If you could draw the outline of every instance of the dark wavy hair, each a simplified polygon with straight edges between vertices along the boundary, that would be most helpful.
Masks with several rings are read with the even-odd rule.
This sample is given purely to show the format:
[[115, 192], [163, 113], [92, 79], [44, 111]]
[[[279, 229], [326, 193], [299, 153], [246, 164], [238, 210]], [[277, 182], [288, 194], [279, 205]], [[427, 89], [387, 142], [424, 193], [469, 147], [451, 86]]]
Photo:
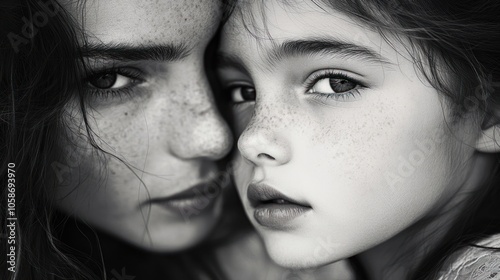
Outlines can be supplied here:
[[[113, 268], [113, 263], [119, 265], [125, 263], [143, 272], [138, 279], [153, 279], [158, 275], [172, 279], [197, 279], [201, 274], [211, 279], [223, 278], [215, 263], [207, 261], [210, 250], [206, 247], [195, 248], [188, 252], [174, 255], [162, 255], [145, 252], [97, 231], [86, 224], [58, 212], [55, 206], [53, 189], [57, 185], [51, 163], [55, 162], [63, 155], [58, 145], [64, 135], [66, 125], [63, 120], [64, 108], [71, 99], [79, 100], [89, 142], [99, 151], [107, 153], [98, 146], [94, 140], [95, 135], [89, 125], [84, 89], [85, 64], [81, 54], [78, 38], [84, 38], [84, 31], [72, 16], [55, 0], [1, 0], [0, 5], [0, 176], [0, 222], [1, 226], [0, 261], [0, 279], [106, 279], [114, 275], [106, 275], [106, 266]], [[7, 188], [8, 168], [15, 170], [15, 197], [16, 235], [15, 239], [16, 271], [12, 273], [5, 257], [11, 250], [6, 238], [10, 233], [5, 226], [8, 222], [8, 199], [11, 188]], [[222, 0], [226, 17], [233, 2]], [[84, 0], [78, 4], [83, 8]], [[116, 267], [120, 274], [121, 266]], [[127, 261], [125, 256], [132, 256]]]
[[[454, 113], [449, 122], [458, 122], [467, 116], [473, 116], [478, 126], [486, 128], [499, 124], [500, 102], [500, 2], [496, 0], [417, 0], [310, 0], [311, 3], [326, 11], [336, 10], [380, 33], [389, 42], [393, 39], [402, 41], [412, 56], [414, 64], [430, 84], [447, 98], [443, 99], [450, 104]], [[441, 240], [410, 273], [409, 279], [418, 280], [426, 280], [435, 279], [448, 257], [454, 252], [467, 246], [473, 246], [478, 240], [500, 232], [500, 156], [494, 153], [495, 166], [489, 172], [488, 183], [482, 186], [463, 203], [463, 209]], [[266, 33], [270, 36], [266, 30], [256, 30], [253, 24], [255, 17], [241, 9], [236, 9], [244, 19], [244, 24], [248, 31], [259, 37]], [[353, 265], [359, 273], [359, 279], [369, 279], [360, 262], [354, 257]], [[293, 1], [281, 0], [288, 8], [293, 9]], [[266, 4], [264, 0], [260, 0], [263, 10]], [[251, 0], [240, 0], [242, 4]]]
[[[2, 257], [1, 268], [4, 279], [58, 279], [62, 278], [85, 279], [98, 279], [82, 269], [78, 262], [62, 252], [62, 245], [55, 236], [56, 229], [53, 224], [53, 193], [50, 186], [50, 163], [54, 161], [57, 152], [56, 145], [63, 126], [61, 115], [66, 104], [72, 97], [74, 90], [78, 89], [80, 68], [76, 60], [78, 58], [77, 37], [75, 30], [69, 27], [73, 24], [67, 13], [54, 1], [7, 0], [0, 3], [0, 142], [1, 165], [0, 170], [2, 181], [0, 197], [1, 212], [0, 221], [2, 225], [7, 224], [7, 204], [8, 190], [3, 183], [7, 181], [7, 168], [10, 163], [15, 164], [15, 214], [17, 218], [16, 237], [16, 273], [7, 270], [6, 258]], [[2, 256], [6, 256], [9, 247], [6, 240], [2, 239], [0, 246]]]

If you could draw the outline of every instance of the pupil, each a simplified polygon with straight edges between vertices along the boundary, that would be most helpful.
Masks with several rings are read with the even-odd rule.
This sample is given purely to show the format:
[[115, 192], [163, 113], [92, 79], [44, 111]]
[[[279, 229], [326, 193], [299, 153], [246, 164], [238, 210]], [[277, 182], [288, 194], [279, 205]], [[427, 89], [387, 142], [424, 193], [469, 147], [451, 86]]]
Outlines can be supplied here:
[[101, 75], [97, 77], [90, 80], [90, 82], [94, 87], [102, 89], [106, 89], [111, 88], [116, 81], [117, 79], [117, 74], [115, 73], [106, 73], [108, 74]]
[[330, 78], [330, 85], [334, 92], [339, 93], [345, 92], [354, 89], [356, 86], [356, 84], [348, 80], [344, 79], [340, 79]]
[[256, 92], [254, 88], [250, 87], [244, 87], [241, 89], [242, 93], [242, 98], [245, 100], [255, 100], [256, 96]]

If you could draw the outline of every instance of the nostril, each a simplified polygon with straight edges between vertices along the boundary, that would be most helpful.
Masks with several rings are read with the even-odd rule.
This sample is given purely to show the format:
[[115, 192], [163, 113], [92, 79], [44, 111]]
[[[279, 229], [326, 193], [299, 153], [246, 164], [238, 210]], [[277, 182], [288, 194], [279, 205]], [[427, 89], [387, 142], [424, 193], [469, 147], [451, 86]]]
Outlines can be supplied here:
[[257, 157], [262, 159], [262, 158], [264, 159], [275, 160], [275, 158], [266, 153], [259, 153]]

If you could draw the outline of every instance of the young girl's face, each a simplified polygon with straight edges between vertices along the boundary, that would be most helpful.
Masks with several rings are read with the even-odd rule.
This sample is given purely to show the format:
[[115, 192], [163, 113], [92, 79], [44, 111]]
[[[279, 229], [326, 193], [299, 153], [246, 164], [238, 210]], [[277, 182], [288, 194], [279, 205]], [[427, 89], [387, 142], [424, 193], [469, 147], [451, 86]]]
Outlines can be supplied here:
[[122, 160], [98, 152], [89, 144], [78, 100], [68, 105], [65, 117], [70, 141], [67, 146], [65, 159], [52, 165], [58, 180], [57, 196], [60, 208], [96, 227], [139, 247], [157, 251], [172, 251], [184, 249], [203, 239], [214, 227], [221, 213], [221, 184], [212, 181], [219, 173], [215, 160], [224, 157], [232, 146], [232, 139], [229, 128], [218, 112], [204, 69], [204, 56], [208, 45], [220, 23], [221, 8], [217, 1], [187, 1], [89, 0], [85, 1], [63, 1], [74, 17], [83, 21], [89, 46], [82, 46], [89, 72], [83, 79], [85, 83], [86, 94], [89, 100], [88, 118], [96, 140], [101, 148]]
[[467, 119], [455, 124], [447, 101], [427, 82], [411, 60], [406, 44], [390, 38], [391, 45], [378, 33], [327, 7], [319, 7], [307, 1], [254, 1], [245, 1], [245, 5], [236, 10], [223, 30], [219, 71], [234, 104], [233, 110], [239, 137], [238, 146], [240, 152], [235, 171], [236, 184], [248, 216], [262, 237], [272, 258], [281, 265], [295, 267], [317, 266], [351, 256], [389, 239], [446, 203], [457, 191], [471, 167], [468, 161], [472, 157], [478, 130]]

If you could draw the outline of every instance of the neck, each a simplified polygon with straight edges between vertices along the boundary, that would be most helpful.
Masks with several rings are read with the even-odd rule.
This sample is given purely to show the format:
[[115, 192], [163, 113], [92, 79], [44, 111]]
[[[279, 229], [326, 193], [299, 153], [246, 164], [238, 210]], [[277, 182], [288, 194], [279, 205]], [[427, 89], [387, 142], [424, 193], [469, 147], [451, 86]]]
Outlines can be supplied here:
[[410, 273], [427, 255], [430, 250], [435, 247], [452, 225], [450, 221], [454, 221], [457, 215], [457, 211], [453, 210], [438, 217], [446, 219], [441, 224], [436, 221], [421, 220], [410, 228], [405, 230], [389, 240], [370, 249], [362, 253], [358, 256], [360, 261], [367, 273], [373, 280], [386, 279], [391, 280], [408, 279]]
[[329, 279], [354, 279], [353, 273], [349, 265], [346, 261], [339, 261], [322, 267], [300, 270], [294, 270], [281, 267], [276, 264], [271, 260], [266, 251], [263, 243], [255, 231], [250, 231], [245, 234], [240, 235], [238, 239], [233, 240], [216, 249], [216, 257], [221, 265], [222, 270], [228, 279], [240, 279], [244, 280], [263, 279], [297, 279], [306, 280]]
[[[448, 196], [448, 200], [436, 204], [441, 206], [437, 207], [430, 211], [424, 218], [385, 242], [374, 247], [358, 255], [360, 261], [367, 273], [373, 280], [386, 279], [392, 280], [407, 279], [412, 271], [416, 268], [441, 241], [456, 221], [458, 217], [464, 210], [471, 194], [477, 191], [478, 187], [484, 184], [486, 179], [484, 175], [484, 170], [490, 170], [491, 161], [485, 156], [477, 155], [471, 169], [464, 182], [457, 187], [453, 194]], [[484, 158], [480, 160], [476, 159]]]

